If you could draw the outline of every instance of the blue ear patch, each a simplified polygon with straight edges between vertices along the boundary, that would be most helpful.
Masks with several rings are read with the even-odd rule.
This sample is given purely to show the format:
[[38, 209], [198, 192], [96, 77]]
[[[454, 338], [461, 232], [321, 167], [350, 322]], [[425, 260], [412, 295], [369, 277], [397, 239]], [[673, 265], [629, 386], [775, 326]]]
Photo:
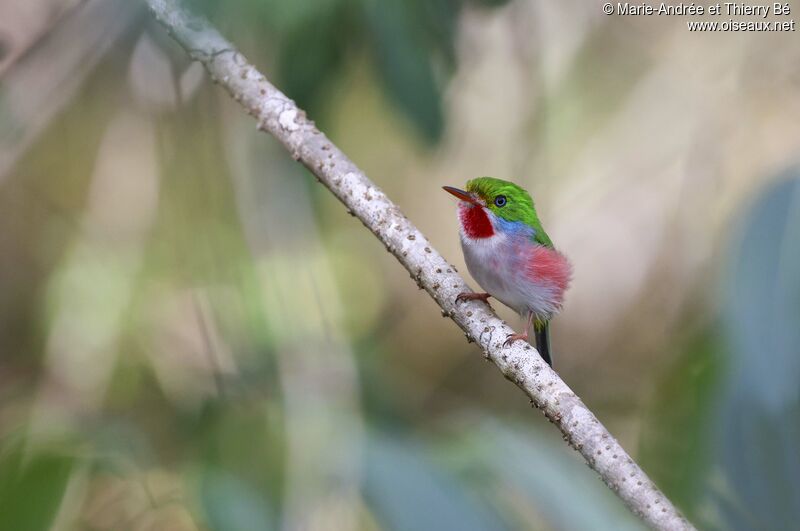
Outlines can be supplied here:
[[536, 234], [534, 228], [521, 221], [512, 221], [506, 220], [499, 216], [493, 216], [495, 225], [497, 230], [508, 235], [519, 236], [524, 236], [530, 239], [534, 238]]

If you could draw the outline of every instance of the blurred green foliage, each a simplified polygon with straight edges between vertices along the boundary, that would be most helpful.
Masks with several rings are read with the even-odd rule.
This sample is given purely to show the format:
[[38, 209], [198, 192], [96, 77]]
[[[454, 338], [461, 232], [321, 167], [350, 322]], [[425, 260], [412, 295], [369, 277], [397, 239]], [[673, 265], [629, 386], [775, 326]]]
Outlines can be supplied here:
[[74, 457], [65, 453], [65, 446], [54, 449], [28, 448], [23, 441], [13, 442], [6, 440], [0, 449], [0, 529], [17, 530], [45, 530], [50, 528], [60, 506], [75, 463]]
[[738, 232], [728, 258], [729, 269], [720, 288], [723, 309], [720, 322], [713, 332], [700, 337], [688, 346], [684, 355], [665, 376], [654, 397], [648, 425], [641, 442], [642, 461], [670, 497], [702, 528], [731, 530], [792, 529], [800, 517], [800, 386], [800, 326], [800, 199], [800, 172], [796, 168], [775, 179], [779, 183], [756, 197], [739, 221]]
[[366, 469], [363, 489], [366, 500], [375, 511], [375, 515], [387, 528], [399, 531], [411, 531], [419, 529], [456, 529], [468, 531], [497, 530], [507, 529], [499, 522], [499, 514], [491, 509], [487, 503], [468, 491], [468, 487], [456, 479], [450, 471], [438, 465], [432, 460], [426, 447], [402, 436], [396, 437], [379, 436], [370, 439], [366, 454]]
[[[323, 523], [370, 530], [453, 529], [641, 529], [641, 525], [505, 380], [485, 369], [424, 294], [409, 293], [407, 274], [274, 142], [255, 135], [252, 124], [222, 102], [218, 89], [205, 82], [172, 107], [131, 102], [128, 63], [135, 45], [148, 37], [177, 75], [187, 60], [156, 26], [133, 29], [16, 166], [0, 190], [0, 252], [12, 258], [0, 264], [0, 399], [0, 529], [48, 530], [59, 517], [72, 528], [261, 530]], [[701, 529], [792, 529], [800, 517], [800, 412], [797, 383], [800, 379], [800, 182], [794, 169], [773, 188], [755, 191], [717, 267], [728, 274], [710, 296], [720, 311], [710, 318], [699, 293], [691, 300], [703, 309], [685, 313], [669, 352], [655, 353], [665, 365], [647, 379], [649, 403], [625, 403], [623, 413], [603, 402], [611, 387], [634, 387], [636, 372], [652, 360], [643, 354], [616, 378], [590, 364], [582, 380], [574, 365], [565, 375], [642, 460], [644, 468]], [[409, 121], [420, 145], [433, 146], [448, 129], [442, 94], [458, 65], [459, 19], [465, 10], [502, 7], [504, 0], [241, 0], [236, 4], [198, 0], [198, 5], [317, 120], [334, 114], [336, 88], [346, 87], [357, 107], [375, 91], [390, 102], [396, 117]], [[608, 25], [589, 30], [558, 86], [537, 95], [533, 124], [547, 127], [546, 135], [533, 134], [554, 161], [572, 161], [573, 144], [586, 141], [619, 116], [652, 63], [652, 49], [633, 48]], [[123, 157], [142, 133], [153, 146], [153, 165], [132, 168], [136, 178], [154, 177], [158, 190], [151, 223], [139, 237], [110, 233], [90, 215], [115, 197], [116, 187], [97, 189], [97, 157], [119, 112], [126, 127], [114, 156]], [[399, 149], [399, 162], [414, 165], [415, 179], [398, 183], [381, 174], [381, 186], [396, 188], [399, 201], [413, 207], [434, 182], [422, 164]], [[366, 139], [406, 130], [379, 113], [354, 119]], [[98, 397], [80, 393], [110, 359]], [[0, 110], [0, 141], [21, 127]], [[71, 347], [93, 344], [87, 330], [111, 338], [93, 353]], [[370, 75], [356, 83], [351, 77], [366, 64]]]
[[[288, 2], [284, 0], [245, 0], [237, 3], [236, 20], [246, 20], [255, 38], [254, 46], [259, 50], [264, 50], [277, 61], [277, 85], [312, 115], [324, 118], [331, 88], [344, 74], [351, 56], [366, 55], [388, 98], [429, 144], [441, 138], [445, 121], [441, 95], [456, 66], [456, 24], [460, 12], [468, 4], [489, 7], [500, 7], [509, 0], [299, 0]], [[222, 9], [223, 3], [205, 0], [199, 5], [214, 20], [230, 16], [230, 11]]]
[[678, 504], [690, 519], [696, 517], [705, 487], [705, 480], [712, 471], [715, 448], [710, 438], [714, 432], [715, 408], [721, 388], [722, 373], [725, 369], [723, 362], [723, 350], [717, 333], [707, 332], [689, 343], [681, 357], [676, 360], [671, 370], [665, 372], [659, 386], [655, 391], [640, 442], [640, 452], [642, 464], [650, 473], [653, 479], [674, 503]]
[[743, 220], [742, 235], [732, 253], [731, 268], [725, 287], [724, 314], [731, 365], [725, 376], [724, 394], [717, 411], [720, 423], [714, 437], [716, 456], [728, 489], [719, 497], [723, 528], [736, 530], [789, 529], [800, 521], [800, 367], [800, 231], [800, 168], [794, 168], [778, 178], [778, 182], [757, 199]]
[[269, 505], [257, 491], [243, 482], [238, 476], [223, 471], [205, 470], [199, 482], [198, 501], [209, 529], [221, 531], [242, 531], [279, 529]]

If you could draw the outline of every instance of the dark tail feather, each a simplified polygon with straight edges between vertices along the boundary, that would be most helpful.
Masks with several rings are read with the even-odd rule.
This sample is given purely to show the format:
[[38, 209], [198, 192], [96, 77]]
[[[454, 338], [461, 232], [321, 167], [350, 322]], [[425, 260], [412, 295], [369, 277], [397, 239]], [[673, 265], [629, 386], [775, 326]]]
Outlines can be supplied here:
[[541, 325], [537, 323], [534, 328], [536, 347], [541, 356], [548, 365], [552, 366], [549, 335], [549, 321]]

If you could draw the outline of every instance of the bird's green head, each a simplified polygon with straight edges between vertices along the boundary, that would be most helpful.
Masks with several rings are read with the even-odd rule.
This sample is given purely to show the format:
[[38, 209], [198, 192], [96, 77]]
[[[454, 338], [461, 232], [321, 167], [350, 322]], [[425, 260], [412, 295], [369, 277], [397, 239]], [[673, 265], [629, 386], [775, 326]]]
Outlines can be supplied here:
[[512, 182], [490, 177], [480, 177], [468, 181], [466, 185], [466, 191], [478, 199], [496, 216], [510, 222], [522, 222], [531, 227], [539, 222], [532, 198], [527, 191]]
[[[462, 205], [472, 204], [465, 212], [478, 213], [482, 211], [488, 211], [488, 216], [469, 216], [462, 219], [462, 224], [466, 221], [470, 226], [471, 232], [484, 236], [492, 234], [496, 230], [504, 232], [530, 232], [538, 243], [552, 247], [552, 243], [542, 227], [536, 212], [533, 200], [527, 191], [512, 182], [490, 177], [480, 177], [468, 181], [464, 190], [446, 186], [445, 190], [463, 201]], [[490, 218], [494, 218], [490, 226]], [[480, 209], [475, 212], [474, 208]]]

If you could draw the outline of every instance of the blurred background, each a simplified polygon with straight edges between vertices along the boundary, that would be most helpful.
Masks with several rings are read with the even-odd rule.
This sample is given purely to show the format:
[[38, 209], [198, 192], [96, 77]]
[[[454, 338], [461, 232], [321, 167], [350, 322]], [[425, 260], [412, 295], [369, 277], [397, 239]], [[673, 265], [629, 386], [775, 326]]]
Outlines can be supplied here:
[[[503, 379], [362, 225], [207, 78], [149, 17], [140, 3], [126, 0], [3, 0], [0, 4], [0, 529], [162, 530], [360, 529], [371, 530], [614, 530], [643, 528], [515, 387]], [[485, 174], [516, 181], [531, 190], [548, 233], [575, 265], [574, 282], [552, 332], [556, 369], [674, 502], [700, 529], [795, 530], [800, 517], [800, 53], [796, 33], [689, 33], [683, 17], [605, 17], [598, 2], [513, 0], [209, 0], [193, 2], [281, 89], [305, 108], [322, 129], [391, 197], [449, 260], [466, 273], [458, 241], [454, 201], [439, 188]], [[518, 327], [520, 319], [496, 303], [499, 314]]]

